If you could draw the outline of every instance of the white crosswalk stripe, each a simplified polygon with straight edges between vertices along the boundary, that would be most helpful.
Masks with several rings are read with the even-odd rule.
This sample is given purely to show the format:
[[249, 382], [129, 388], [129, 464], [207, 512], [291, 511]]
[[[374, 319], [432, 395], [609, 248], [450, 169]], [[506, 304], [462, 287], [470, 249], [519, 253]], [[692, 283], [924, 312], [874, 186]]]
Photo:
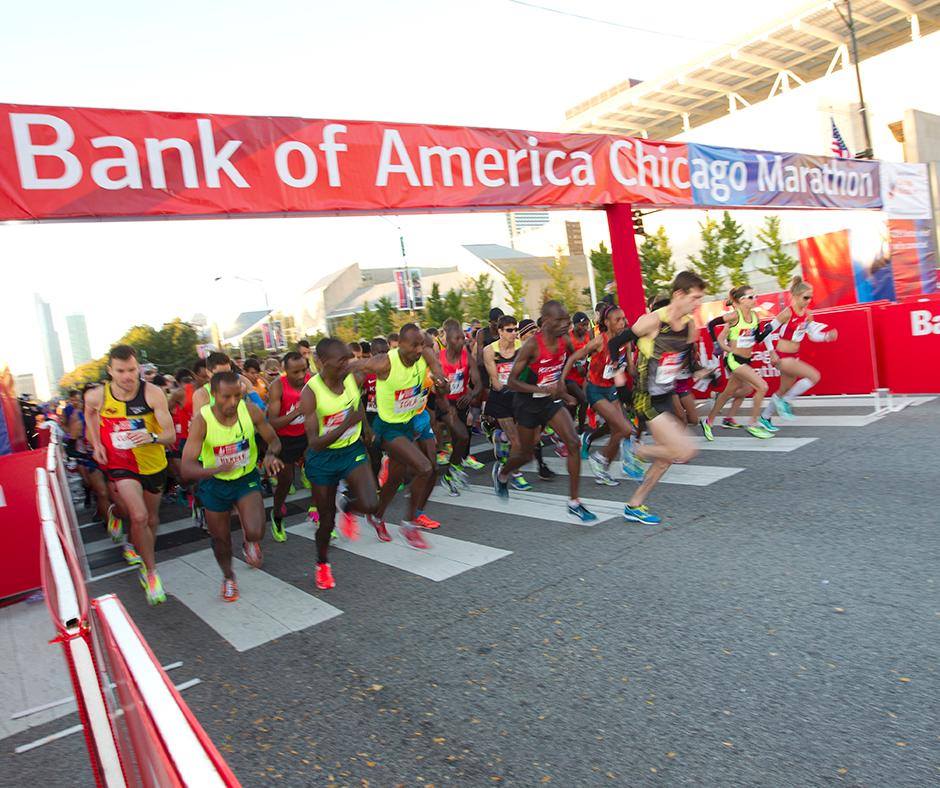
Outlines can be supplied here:
[[159, 563], [159, 571], [168, 595], [177, 598], [234, 647], [238, 651], [246, 651], [294, 631], [302, 630], [340, 615], [342, 611], [262, 570], [257, 570], [234, 558], [233, 563], [241, 598], [232, 604], [222, 601], [220, 594], [222, 575], [211, 550], [201, 550], [182, 557]]
[[[388, 523], [388, 530], [394, 541], [387, 543], [379, 541], [372, 527], [360, 519], [360, 540], [351, 541], [341, 536], [333, 541], [331, 546], [435, 581], [441, 581], [512, 554], [510, 551], [423, 531], [422, 534], [430, 546], [428, 550], [420, 550], [409, 547], [398, 526]], [[288, 527], [287, 531], [312, 541], [315, 537], [315, 530], [308, 522]]]
[[508, 501], [496, 496], [491, 486], [471, 485], [469, 489], [461, 489], [460, 497], [451, 497], [439, 486], [435, 487], [430, 500], [437, 503], [491, 512], [500, 516], [497, 521], [509, 520], [518, 517], [533, 518], [547, 522], [544, 524], [565, 526], [574, 525], [589, 527], [622, 515], [623, 504], [616, 501], [581, 497], [583, 505], [598, 517], [597, 521], [584, 523], [566, 513], [567, 496], [533, 491], [511, 491]]
[[[694, 486], [707, 486], [740, 473], [745, 468], [737, 467], [725, 467], [694, 464], [684, 465], [674, 465], [666, 472], [661, 481], [667, 484], [678, 484]], [[568, 476], [566, 460], [562, 458], [545, 456], [545, 464], [558, 475]], [[581, 460], [581, 477], [593, 480], [593, 473], [587, 460]], [[624, 479], [619, 462], [611, 463], [610, 470], [612, 477], [620, 479]], [[537, 467], [534, 461], [523, 468], [527, 472], [535, 472]]]

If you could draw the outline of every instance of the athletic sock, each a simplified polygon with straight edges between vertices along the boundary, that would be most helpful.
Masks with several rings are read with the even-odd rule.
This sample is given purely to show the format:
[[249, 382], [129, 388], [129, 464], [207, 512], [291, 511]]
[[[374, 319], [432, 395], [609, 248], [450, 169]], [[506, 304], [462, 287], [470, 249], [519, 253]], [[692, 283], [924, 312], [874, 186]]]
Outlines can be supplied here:
[[569, 506], [573, 508], [577, 508], [580, 504], [580, 500], [578, 499], [569, 499], [568, 504]]
[[769, 419], [772, 417], [775, 411], [775, 406], [771, 398], [767, 398], [761, 412], [762, 417]]
[[788, 392], [783, 397], [784, 401], [791, 402], [797, 397], [803, 394], [807, 391], [814, 385], [813, 381], [807, 378], [802, 378], [795, 382]]

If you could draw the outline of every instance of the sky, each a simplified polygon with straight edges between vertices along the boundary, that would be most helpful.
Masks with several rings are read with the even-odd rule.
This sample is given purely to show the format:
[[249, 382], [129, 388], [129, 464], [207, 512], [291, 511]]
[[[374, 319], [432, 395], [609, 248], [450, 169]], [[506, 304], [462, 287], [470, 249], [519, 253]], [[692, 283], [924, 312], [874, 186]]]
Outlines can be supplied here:
[[[396, 121], [551, 130], [559, 130], [566, 109], [626, 78], [652, 78], [807, 3], [803, 0], [779, 0], [772, 4], [741, 0], [654, 3], [617, 0], [449, 0], [258, 2], [207, 0], [150, 4], [103, 1], [87, 4], [49, 0], [40, 4], [17, 3], [5, 8], [0, 42], [0, 101], [15, 103]], [[294, 298], [321, 276], [357, 261], [365, 268], [398, 264], [398, 223], [405, 235], [410, 266], [454, 265], [464, 243], [508, 243], [502, 213], [391, 218], [364, 217], [0, 225], [0, 256], [5, 298], [0, 334], [0, 362], [8, 361], [14, 373], [45, 374], [32, 294], [36, 291], [51, 304], [67, 370], [71, 361], [64, 316], [85, 313], [93, 355], [100, 355], [134, 323], [155, 325], [199, 312], [221, 320], [239, 311], [263, 307], [265, 291], [274, 305]], [[262, 278], [261, 284], [235, 278]]]

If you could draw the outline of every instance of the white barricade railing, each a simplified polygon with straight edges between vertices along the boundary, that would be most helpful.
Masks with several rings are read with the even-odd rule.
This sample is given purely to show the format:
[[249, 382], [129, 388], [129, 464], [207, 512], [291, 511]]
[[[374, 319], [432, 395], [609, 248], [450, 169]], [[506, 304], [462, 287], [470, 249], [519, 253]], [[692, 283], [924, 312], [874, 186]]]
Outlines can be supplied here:
[[49, 484], [58, 517], [58, 522], [69, 525], [65, 534], [69, 539], [72, 550], [78, 560], [85, 579], [91, 579], [90, 569], [84, 549], [79, 523], [70, 492], [64, 464], [62, 460], [62, 448], [56, 431], [53, 431], [46, 455], [46, 470], [51, 477]]

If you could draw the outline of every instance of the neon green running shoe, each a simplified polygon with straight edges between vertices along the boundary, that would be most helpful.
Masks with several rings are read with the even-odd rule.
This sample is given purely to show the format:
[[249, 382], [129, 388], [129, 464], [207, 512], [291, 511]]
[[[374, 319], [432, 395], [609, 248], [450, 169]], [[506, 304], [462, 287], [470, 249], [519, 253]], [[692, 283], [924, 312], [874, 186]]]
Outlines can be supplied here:
[[122, 550], [122, 557], [129, 566], [138, 566], [142, 564], [142, 559], [133, 547], [129, 544], [125, 543]]
[[711, 425], [704, 418], [700, 422], [700, 426], [707, 441], [713, 441], [714, 437]]
[[472, 455], [468, 455], [462, 463], [462, 467], [466, 469], [467, 468], [473, 470], [479, 470], [483, 468], [484, 464], [480, 462]]
[[138, 578], [141, 585], [144, 590], [148, 603], [152, 606], [162, 603], [166, 601], [166, 595], [159, 575], [155, 572], [151, 574], [147, 572], [145, 567], [141, 564], [138, 574]]
[[762, 427], [757, 425], [748, 425], [746, 429], [748, 433], [754, 437], [762, 439], [767, 439], [773, 437], [773, 434]]
[[283, 522], [283, 518], [276, 518], [272, 510], [270, 521], [271, 522], [272, 538], [277, 542], [286, 542], [287, 538], [286, 531]]

